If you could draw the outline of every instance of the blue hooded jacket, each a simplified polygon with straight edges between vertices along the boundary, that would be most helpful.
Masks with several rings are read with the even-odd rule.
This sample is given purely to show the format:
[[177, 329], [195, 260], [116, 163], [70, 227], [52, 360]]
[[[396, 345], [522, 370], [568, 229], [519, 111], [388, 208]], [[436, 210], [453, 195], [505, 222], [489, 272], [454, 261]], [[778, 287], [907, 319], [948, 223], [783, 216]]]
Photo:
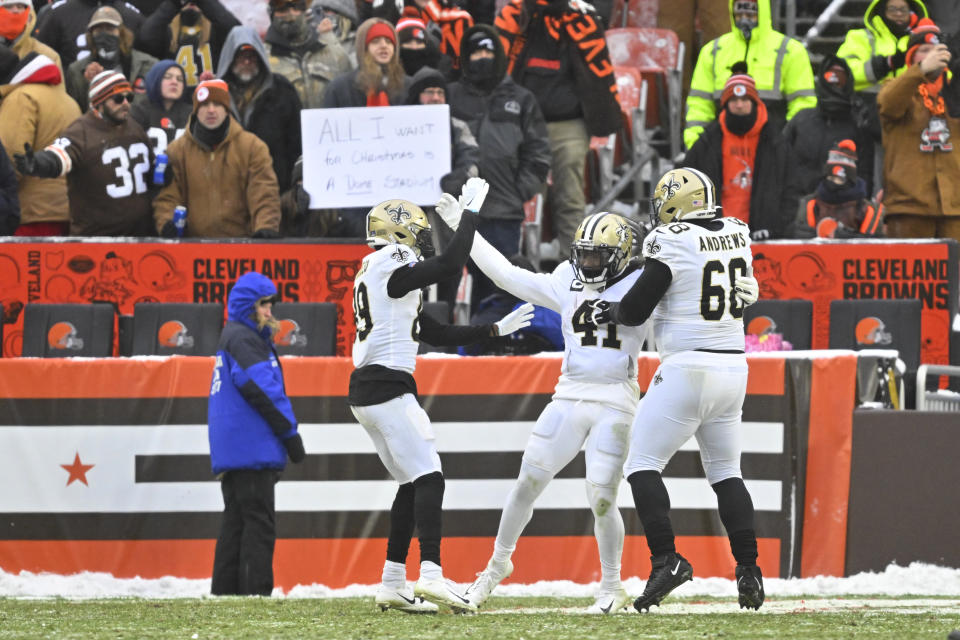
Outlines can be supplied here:
[[255, 319], [255, 305], [258, 299], [277, 295], [276, 287], [270, 279], [257, 272], [248, 272], [238, 279], [228, 297], [228, 320], [221, 335], [211, 384], [208, 408], [208, 431], [212, 470], [214, 474], [240, 469], [284, 469], [288, 455], [283, 441], [297, 434], [297, 422], [285, 390], [282, 370], [272, 345], [269, 327], [258, 332]]

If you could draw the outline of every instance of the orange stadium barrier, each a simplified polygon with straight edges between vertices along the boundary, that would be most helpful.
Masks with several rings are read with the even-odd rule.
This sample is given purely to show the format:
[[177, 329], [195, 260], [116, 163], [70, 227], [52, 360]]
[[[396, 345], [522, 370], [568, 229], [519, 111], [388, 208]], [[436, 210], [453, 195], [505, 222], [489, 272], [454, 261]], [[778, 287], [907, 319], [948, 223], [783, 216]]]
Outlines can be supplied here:
[[[219, 486], [210, 473], [205, 421], [213, 358], [173, 357], [142, 359], [0, 359], [0, 480], [7, 489], [0, 496], [0, 568], [8, 572], [108, 572], [118, 576], [209, 578], [222, 505]], [[749, 356], [750, 375], [744, 411], [743, 473], [756, 505], [761, 567], [771, 577], [843, 573], [856, 354], [833, 352]], [[379, 581], [395, 483], [389, 479], [363, 429], [354, 422], [345, 401], [351, 364], [348, 358], [283, 358], [285, 376], [308, 454], [303, 464], [289, 465], [277, 487], [278, 539], [275, 560], [276, 585], [286, 588], [314, 582], [334, 587]], [[521, 452], [537, 415], [547, 403], [559, 373], [560, 357], [420, 357], [416, 374], [422, 404], [432, 417], [446, 477], [443, 557], [446, 576], [468, 583], [490, 555], [503, 502], [518, 472]], [[585, 583], [600, 579], [597, 552], [583, 483], [584, 463], [582, 452], [546, 489], [517, 549], [513, 582], [564, 579]], [[663, 473], [671, 495], [678, 548], [692, 561], [698, 576], [733, 577], [734, 566], [712, 491], [703, 477], [694, 441], [683, 447]], [[622, 484], [618, 501], [626, 523], [623, 575], [648, 576], [648, 553], [627, 483]], [[640, 387], [645, 389], [658, 365], [657, 357], [645, 354], [639, 360]], [[409, 561], [419, 561], [415, 542]]]

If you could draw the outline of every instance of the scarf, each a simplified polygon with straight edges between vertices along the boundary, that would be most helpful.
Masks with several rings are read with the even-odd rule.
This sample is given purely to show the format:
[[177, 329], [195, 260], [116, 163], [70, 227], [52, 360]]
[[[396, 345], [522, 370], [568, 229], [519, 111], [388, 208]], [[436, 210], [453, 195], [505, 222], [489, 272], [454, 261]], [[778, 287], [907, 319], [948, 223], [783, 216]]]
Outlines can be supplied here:
[[756, 153], [762, 128], [769, 118], [765, 106], [761, 103], [756, 106], [757, 113], [754, 125], [742, 136], [732, 133], [728, 128], [726, 122], [727, 110], [722, 111], [718, 119], [723, 132], [722, 143], [723, 181], [720, 189], [724, 215], [728, 217], [736, 217], [749, 225], [751, 196], [754, 182]]
[[375, 93], [371, 91], [367, 93], [367, 99], [366, 106], [370, 107], [375, 106], [390, 106], [389, 98], [386, 92], [382, 90]]

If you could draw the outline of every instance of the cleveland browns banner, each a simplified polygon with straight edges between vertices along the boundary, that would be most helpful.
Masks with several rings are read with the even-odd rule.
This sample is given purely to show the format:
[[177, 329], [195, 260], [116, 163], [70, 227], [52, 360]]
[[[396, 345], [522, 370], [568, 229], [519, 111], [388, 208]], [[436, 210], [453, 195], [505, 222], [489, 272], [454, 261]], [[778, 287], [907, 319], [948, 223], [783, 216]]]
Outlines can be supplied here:
[[[213, 358], [177, 357], [142, 359], [0, 359], [0, 523], [0, 566], [4, 571], [107, 572], [119, 577], [209, 577], [222, 506], [219, 483], [211, 475], [205, 421]], [[749, 356], [750, 373], [743, 425], [743, 474], [756, 507], [761, 569], [770, 577], [843, 573], [856, 354], [832, 351], [827, 355]], [[345, 399], [351, 364], [348, 358], [282, 358], [286, 381], [308, 454], [302, 465], [289, 465], [276, 489], [278, 538], [274, 569], [279, 587], [318, 583], [334, 587], [379, 581], [395, 484], [387, 475], [363, 429], [353, 421]], [[422, 404], [432, 418], [446, 479], [443, 556], [446, 576], [469, 583], [489, 558], [502, 506], [519, 470], [522, 451], [536, 418], [549, 400], [560, 370], [560, 357], [420, 357], [416, 374]], [[516, 552], [514, 581], [569, 580], [584, 583], [599, 580], [599, 564], [584, 483], [584, 461], [582, 452], [544, 491]], [[703, 476], [695, 440], [689, 441], [665, 469], [679, 548], [702, 576], [733, 577], [734, 565], [716, 508], [716, 497]], [[622, 483], [618, 502], [626, 523], [623, 575], [648, 576], [648, 553], [627, 483]], [[641, 388], [646, 388], [659, 362], [646, 353], [639, 359]], [[412, 545], [410, 563], [419, 562], [416, 544]]]
[[143, 239], [128, 242], [70, 240], [51, 242], [18, 241], [6, 240], [0, 250], [0, 302], [3, 306], [3, 357], [19, 356], [22, 350], [23, 306], [29, 303], [74, 303], [109, 302], [122, 314], [132, 314], [135, 303], [143, 302], [220, 302], [225, 305], [230, 288], [239, 276], [248, 271], [259, 271], [275, 281], [282, 300], [288, 302], [334, 302], [338, 304], [339, 325], [337, 351], [339, 355], [349, 355], [354, 335], [351, 301], [353, 281], [363, 256], [371, 251], [366, 245], [326, 243], [281, 243], [178, 241]]
[[853, 242], [833, 241], [806, 242], [786, 241], [753, 244], [754, 274], [760, 285], [760, 297], [764, 299], [807, 299], [813, 302], [813, 326], [812, 349], [827, 349], [829, 345], [830, 301], [835, 300], [862, 299], [918, 299], [922, 302], [921, 321], [921, 362], [931, 364], [949, 364], [949, 338], [951, 321], [958, 308], [958, 262], [957, 243], [952, 240], [874, 240]]

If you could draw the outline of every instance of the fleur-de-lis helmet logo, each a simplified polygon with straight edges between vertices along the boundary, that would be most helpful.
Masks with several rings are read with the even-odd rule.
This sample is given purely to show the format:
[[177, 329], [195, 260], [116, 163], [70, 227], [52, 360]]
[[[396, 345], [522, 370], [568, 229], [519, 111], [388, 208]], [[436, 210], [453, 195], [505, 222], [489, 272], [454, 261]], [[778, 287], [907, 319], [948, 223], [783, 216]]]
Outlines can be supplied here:
[[616, 233], [620, 242], [627, 242], [629, 238], [629, 228], [625, 224], [618, 222], [617, 224]]
[[671, 176], [670, 181], [663, 185], [661, 189], [664, 193], [663, 199], [667, 200], [673, 197], [679, 190], [682, 186], [681, 183]]
[[404, 209], [403, 204], [399, 204], [395, 207], [387, 208], [387, 212], [394, 224], [401, 225], [404, 219], [410, 220], [412, 217], [411, 213]]

